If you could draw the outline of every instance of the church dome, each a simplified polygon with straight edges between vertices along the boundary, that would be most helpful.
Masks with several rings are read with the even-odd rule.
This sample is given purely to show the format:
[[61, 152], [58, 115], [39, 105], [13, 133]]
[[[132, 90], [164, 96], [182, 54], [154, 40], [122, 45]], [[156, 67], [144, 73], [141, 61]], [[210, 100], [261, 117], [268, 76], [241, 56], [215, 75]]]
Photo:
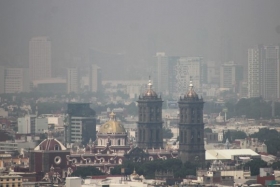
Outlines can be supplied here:
[[185, 96], [188, 98], [198, 99], [198, 96], [196, 92], [195, 92], [193, 87], [194, 87], [192, 83], [192, 81], [190, 81], [189, 90], [186, 94]]
[[156, 92], [152, 89], [152, 85], [151, 80], [149, 80], [148, 87], [148, 89], [143, 93], [143, 97], [157, 97], [157, 96]]
[[116, 117], [114, 113], [112, 112], [110, 115], [110, 120], [105, 123], [102, 125], [101, 126], [99, 130], [98, 134], [109, 134], [107, 133], [112, 134], [112, 133], [115, 134], [121, 134], [126, 133], [124, 126], [118, 121], [117, 122]]
[[34, 148], [34, 150], [51, 151], [55, 150], [57, 151], [66, 150], [66, 147], [59, 141], [51, 136], [50, 133], [49, 134], [48, 138], [42, 141], [39, 145]]

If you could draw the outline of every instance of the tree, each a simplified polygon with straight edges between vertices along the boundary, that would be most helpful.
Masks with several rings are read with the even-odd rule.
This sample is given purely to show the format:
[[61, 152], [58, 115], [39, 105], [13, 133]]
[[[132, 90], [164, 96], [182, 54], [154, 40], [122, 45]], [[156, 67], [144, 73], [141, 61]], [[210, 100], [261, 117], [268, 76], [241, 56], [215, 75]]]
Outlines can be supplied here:
[[86, 166], [88, 167], [80, 167], [72, 173], [72, 176], [78, 176], [76, 177], [86, 178], [88, 176], [103, 175], [105, 174], [103, 173], [98, 169], [94, 167], [90, 166]]
[[112, 175], [117, 175], [121, 174], [121, 168], [126, 168], [131, 174], [135, 168], [136, 172], [140, 175], [144, 175], [145, 179], [150, 179], [155, 177], [155, 172], [158, 171], [173, 171], [174, 177], [177, 178], [183, 178], [187, 176], [185, 175], [195, 175], [196, 173], [197, 163], [191, 162], [187, 162], [183, 164], [181, 160], [177, 159], [169, 159], [165, 160], [161, 160], [147, 161], [143, 163], [135, 162], [130, 162], [126, 161], [120, 166], [116, 166], [111, 172]]
[[264, 161], [260, 159], [256, 159], [252, 160], [248, 162], [243, 166], [248, 167], [249, 167], [251, 172], [251, 175], [254, 176], [259, 175], [259, 169], [262, 168], [267, 167], [267, 163]]
[[248, 136], [247, 135], [246, 133], [242, 131], [229, 130], [225, 132], [223, 138], [223, 142], [226, 142], [226, 139], [230, 140], [228, 141], [230, 142], [234, 141], [236, 139], [244, 139]]

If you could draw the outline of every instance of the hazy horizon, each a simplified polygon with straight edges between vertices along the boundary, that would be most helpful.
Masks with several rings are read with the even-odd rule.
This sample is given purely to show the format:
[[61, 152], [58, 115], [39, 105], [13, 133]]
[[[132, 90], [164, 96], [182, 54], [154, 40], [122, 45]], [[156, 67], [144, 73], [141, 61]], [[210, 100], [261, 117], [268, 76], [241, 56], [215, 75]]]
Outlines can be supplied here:
[[98, 1], [86, 0], [79, 1], [71, 0], [62, 0], [58, 1], [52, 0], [45, 1], [41, 0], [27, 0], [23, 1], [17, 0], [1, 0], [0, 5], [0, 65], [15, 65], [28, 66], [28, 42], [32, 37], [41, 36], [48, 36], [52, 42], [52, 64], [56, 67], [66, 67], [71, 65], [73, 58], [80, 57], [85, 61], [88, 57], [90, 48], [100, 53], [120, 56], [123, 73], [119, 73], [109, 62], [104, 61], [101, 65], [104, 79], [123, 79], [133, 76], [129, 70], [133, 67], [140, 70], [136, 76], [145, 76], [153, 61], [152, 57], [158, 52], [164, 52], [168, 55], [195, 56], [202, 56], [207, 61], [219, 61], [224, 62], [232, 60], [239, 64], [247, 65], [247, 49], [261, 43], [267, 45], [280, 43], [280, 35], [276, 32], [276, 28], [280, 23], [280, 1], [247, 0], [226, 1], [222, 0], [201, 1], [193, 0], [186, 1], [182, 0], [169, 1], [165, 0], [156, 0], [150, 1], [146, 0], [138, 1], [121, 0], [115, 1], [102, 0]]

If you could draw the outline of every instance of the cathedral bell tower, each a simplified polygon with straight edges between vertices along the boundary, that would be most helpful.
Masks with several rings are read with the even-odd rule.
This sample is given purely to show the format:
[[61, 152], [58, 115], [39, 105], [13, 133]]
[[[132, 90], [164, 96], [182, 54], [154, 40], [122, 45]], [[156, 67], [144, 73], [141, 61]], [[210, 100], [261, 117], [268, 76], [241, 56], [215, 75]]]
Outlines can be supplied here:
[[138, 111], [137, 134], [137, 141], [138, 147], [143, 148], [143, 149], [148, 148], [148, 149], [153, 148], [158, 149], [163, 147], [162, 126], [163, 123], [162, 118], [162, 104], [163, 102], [161, 98], [156, 93], [152, 88], [152, 84], [150, 79], [149, 81], [147, 90], [143, 94], [139, 96], [138, 103]]
[[184, 96], [183, 99], [181, 96], [178, 103], [179, 107], [179, 146], [179, 157], [183, 163], [187, 161], [203, 163], [205, 160], [204, 136], [203, 110], [204, 103], [202, 98], [199, 98], [193, 87], [192, 81], [190, 81], [189, 90]]

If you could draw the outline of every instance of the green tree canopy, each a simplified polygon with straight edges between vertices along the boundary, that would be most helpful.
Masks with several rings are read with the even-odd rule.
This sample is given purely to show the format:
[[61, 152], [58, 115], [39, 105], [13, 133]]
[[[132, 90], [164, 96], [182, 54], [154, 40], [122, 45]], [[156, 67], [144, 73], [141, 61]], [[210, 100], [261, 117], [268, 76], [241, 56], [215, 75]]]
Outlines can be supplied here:
[[111, 172], [112, 175], [120, 175], [121, 173], [121, 168], [126, 168], [132, 173], [134, 168], [139, 175], [144, 175], [145, 178], [150, 179], [155, 177], [155, 171], [173, 171], [174, 177], [177, 178], [182, 178], [187, 176], [185, 175], [196, 175], [196, 167], [200, 164], [198, 163], [191, 162], [187, 162], [184, 164], [178, 159], [168, 159], [166, 160], [160, 160], [148, 161], [143, 163], [133, 162], [127, 162], [129, 161], [124, 162], [122, 166], [118, 166], [114, 168]]
[[72, 174], [72, 176], [78, 176], [76, 177], [86, 178], [88, 176], [103, 175], [105, 174], [103, 173], [98, 169], [94, 167], [90, 166], [86, 166], [88, 167], [78, 167], [77, 170], [75, 170]]
[[226, 138], [227, 139], [230, 141], [228, 142], [232, 142], [236, 139], [244, 139], [248, 136], [247, 135], [246, 133], [242, 131], [229, 130], [225, 132], [224, 131], [223, 142], [226, 142]]
[[262, 168], [267, 167], [267, 163], [264, 161], [260, 159], [256, 159], [252, 160], [248, 162], [243, 166], [248, 167], [249, 167], [251, 172], [251, 175], [254, 176], [259, 175], [259, 169]]

